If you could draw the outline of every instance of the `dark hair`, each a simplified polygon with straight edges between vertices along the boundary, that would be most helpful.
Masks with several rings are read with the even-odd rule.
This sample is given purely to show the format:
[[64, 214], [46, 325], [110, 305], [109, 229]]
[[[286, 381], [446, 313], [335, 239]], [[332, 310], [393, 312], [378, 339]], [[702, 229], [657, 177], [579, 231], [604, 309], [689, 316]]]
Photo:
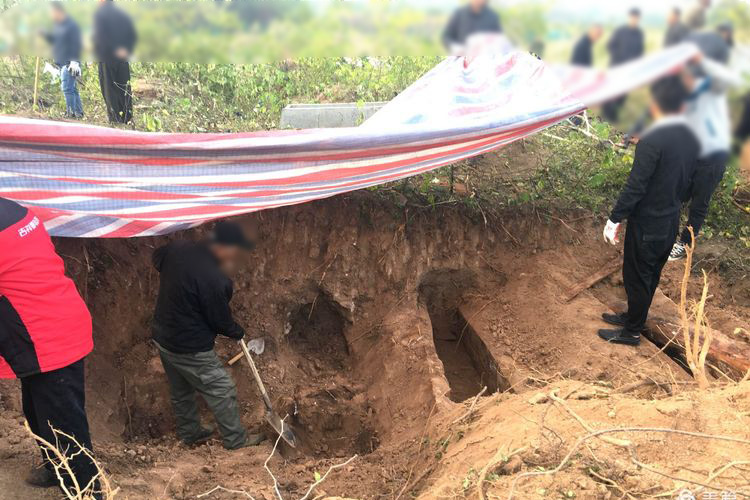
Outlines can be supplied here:
[[56, 0], [51, 2], [50, 3], [50, 7], [55, 10], [63, 13], [65, 12], [65, 8], [62, 1]]
[[678, 17], [680, 17], [682, 13], [681, 8], [676, 6], [672, 8], [672, 12]]
[[630, 16], [641, 17], [641, 11], [639, 8], [635, 7], [630, 9], [629, 14]]
[[651, 87], [651, 93], [654, 100], [662, 112], [667, 113], [676, 113], [680, 112], [688, 96], [688, 92], [680, 75], [671, 75], [657, 80]]

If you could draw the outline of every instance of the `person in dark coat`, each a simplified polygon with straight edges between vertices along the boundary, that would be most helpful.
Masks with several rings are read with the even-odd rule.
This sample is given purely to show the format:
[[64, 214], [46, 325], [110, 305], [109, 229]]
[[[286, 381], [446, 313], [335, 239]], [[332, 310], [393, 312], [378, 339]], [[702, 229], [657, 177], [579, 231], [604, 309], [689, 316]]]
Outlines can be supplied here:
[[53, 60], [60, 69], [61, 87], [66, 103], [66, 115], [71, 118], [79, 119], [83, 117], [83, 107], [76, 80], [81, 74], [80, 59], [82, 47], [82, 41], [81, 32], [78, 25], [67, 13], [62, 3], [58, 1], [50, 2], [50, 11], [54, 26], [53, 30], [42, 34], [52, 46]]
[[743, 109], [740, 120], [735, 132], [735, 136], [740, 143], [750, 140], [750, 92], [742, 98], [743, 105]]
[[133, 52], [137, 40], [137, 36], [131, 17], [113, 4], [112, 0], [103, 0], [94, 17], [94, 49], [99, 65], [99, 80], [101, 89], [106, 105], [110, 123], [129, 123], [132, 118], [132, 95], [130, 83], [130, 69], [129, 60]]
[[589, 67], [593, 66], [594, 59], [593, 56], [593, 50], [595, 43], [603, 36], [603, 29], [601, 25], [597, 24], [591, 27], [586, 34], [583, 35], [576, 44], [574, 48], [571, 63], [574, 65]]
[[628, 311], [623, 314], [602, 314], [604, 321], [619, 328], [599, 331], [599, 336], [608, 342], [630, 345], [638, 345], [663, 268], [667, 261], [679, 228], [681, 205], [689, 193], [700, 150], [699, 141], [682, 113], [688, 92], [680, 76], [669, 76], [653, 84], [651, 111], [656, 123], [640, 138], [636, 148], [634, 163], [628, 180], [605, 226], [604, 239], [615, 246], [619, 241], [619, 229], [623, 220], [628, 219], [624, 248], [623, 277], [628, 300]]
[[[635, 8], [630, 10], [628, 24], [617, 29], [610, 39], [607, 46], [611, 60], [611, 66], [615, 66], [629, 62], [642, 56], [645, 50], [645, 35], [640, 27], [641, 13], [639, 9]], [[627, 95], [618, 98], [604, 104], [603, 109], [603, 113], [606, 119], [611, 122], [617, 122], [619, 119], [619, 114], [627, 99]]]
[[213, 434], [212, 430], [201, 426], [196, 399], [196, 392], [202, 396], [217, 421], [225, 449], [235, 449], [258, 444], [263, 440], [263, 435], [248, 435], [241, 421], [237, 399], [236, 386], [214, 351], [215, 338], [219, 334], [239, 341], [245, 334], [243, 328], [234, 320], [229, 304], [233, 294], [233, 282], [222, 272], [222, 266], [231, 267], [241, 250], [252, 248], [252, 243], [246, 239], [240, 227], [233, 223], [219, 222], [215, 226], [210, 240], [202, 242], [175, 241], [156, 250], [153, 255], [153, 263], [160, 275], [160, 286], [152, 326], [153, 339], [159, 350], [162, 363], [169, 383], [172, 403], [177, 422], [177, 435], [188, 446], [206, 441]]
[[681, 43], [687, 38], [691, 31], [686, 24], [683, 23], [681, 17], [681, 8], [675, 7], [671, 9], [667, 22], [668, 28], [665, 37], [664, 46], [669, 47]]
[[443, 42], [445, 47], [452, 51], [456, 48], [465, 44], [470, 35], [477, 33], [501, 33], [502, 29], [499, 15], [488, 6], [488, 0], [470, 0], [469, 4], [456, 10], [450, 20], [443, 33]]

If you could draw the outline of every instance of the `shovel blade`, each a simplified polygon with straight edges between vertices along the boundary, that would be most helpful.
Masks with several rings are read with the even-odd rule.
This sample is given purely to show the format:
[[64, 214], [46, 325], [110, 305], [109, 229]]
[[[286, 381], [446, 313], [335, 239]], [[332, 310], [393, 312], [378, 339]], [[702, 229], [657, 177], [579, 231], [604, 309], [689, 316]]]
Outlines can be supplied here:
[[275, 412], [267, 411], [265, 416], [266, 420], [282, 439], [293, 448], [297, 448], [297, 440], [295, 435], [290, 426], [283, 421]]

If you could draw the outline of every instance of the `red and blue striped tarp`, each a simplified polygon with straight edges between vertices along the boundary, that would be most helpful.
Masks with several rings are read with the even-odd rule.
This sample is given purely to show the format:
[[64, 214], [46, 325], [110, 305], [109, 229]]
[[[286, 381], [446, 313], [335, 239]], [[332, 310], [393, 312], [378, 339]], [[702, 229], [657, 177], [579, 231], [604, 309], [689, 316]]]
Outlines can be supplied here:
[[132, 237], [164, 234], [220, 218], [319, 199], [420, 174], [498, 148], [550, 126], [594, 104], [616, 96], [680, 67], [696, 52], [693, 46], [680, 46], [608, 72], [571, 68], [553, 68], [528, 54], [509, 49], [503, 38], [479, 37], [466, 57], [449, 57], [359, 127], [230, 134], [180, 134], [146, 133], [79, 124], [0, 116], [0, 197], [10, 198], [34, 209], [52, 235], [70, 237]]

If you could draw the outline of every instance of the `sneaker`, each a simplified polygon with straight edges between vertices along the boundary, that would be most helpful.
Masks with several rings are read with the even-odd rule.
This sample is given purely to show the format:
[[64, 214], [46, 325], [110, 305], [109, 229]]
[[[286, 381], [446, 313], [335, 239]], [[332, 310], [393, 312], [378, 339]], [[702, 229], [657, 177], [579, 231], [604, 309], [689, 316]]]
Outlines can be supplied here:
[[608, 330], [604, 329], [598, 331], [599, 337], [611, 343], [635, 346], [640, 345], [640, 334], [634, 334], [624, 329]]
[[196, 436], [191, 437], [193, 438], [183, 440], [183, 443], [187, 446], [196, 446], [201, 445], [207, 442], [211, 437], [214, 433], [214, 429], [202, 427]]
[[26, 477], [25, 481], [28, 485], [39, 488], [49, 488], [59, 486], [59, 482], [54, 473], [43, 466], [32, 469]]
[[607, 323], [615, 326], [624, 327], [627, 321], [627, 317], [625, 313], [618, 314], [603, 313], [601, 316], [603, 321]]
[[670, 253], [668, 261], [677, 261], [686, 258], [687, 254], [687, 246], [683, 243], [678, 241], [674, 245]]
[[239, 445], [228, 449], [231, 450], [237, 450], [258, 445], [265, 440], [265, 436], [262, 434], [248, 434], [245, 442]]

